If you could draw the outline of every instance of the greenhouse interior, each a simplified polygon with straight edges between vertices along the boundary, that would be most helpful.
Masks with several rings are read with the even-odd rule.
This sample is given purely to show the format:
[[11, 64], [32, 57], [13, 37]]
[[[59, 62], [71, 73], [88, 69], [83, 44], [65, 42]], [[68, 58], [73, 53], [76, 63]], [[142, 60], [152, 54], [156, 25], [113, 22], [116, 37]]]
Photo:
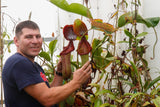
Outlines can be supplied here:
[[[1, 6], [1, 28], [0, 41], [1, 87], [0, 107], [83, 107], [160, 107], [160, 61], [159, 53], [160, 49], [160, 13], [159, 0], [0, 0]], [[20, 26], [21, 23], [26, 21], [31, 22], [34, 27], [25, 24]], [[34, 67], [28, 64], [32, 64], [38, 67], [35, 75]], [[17, 66], [22, 69], [17, 70]], [[25, 78], [20, 77], [25, 74]], [[12, 93], [14, 89], [17, 93]], [[17, 26], [22, 27], [19, 30]]]

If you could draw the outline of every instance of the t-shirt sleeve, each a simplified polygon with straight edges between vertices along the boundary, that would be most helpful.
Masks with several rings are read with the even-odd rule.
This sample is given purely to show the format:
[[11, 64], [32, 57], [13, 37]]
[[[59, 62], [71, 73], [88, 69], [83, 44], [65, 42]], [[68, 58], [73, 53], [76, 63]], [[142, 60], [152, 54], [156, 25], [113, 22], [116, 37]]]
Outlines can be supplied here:
[[21, 61], [19, 62], [14, 66], [12, 74], [14, 79], [15, 79], [16, 84], [19, 90], [21, 90], [27, 86], [30, 85], [42, 82], [44, 82], [40, 75], [40, 71], [39, 73], [36, 68], [35, 68], [31, 62], [25, 61]]

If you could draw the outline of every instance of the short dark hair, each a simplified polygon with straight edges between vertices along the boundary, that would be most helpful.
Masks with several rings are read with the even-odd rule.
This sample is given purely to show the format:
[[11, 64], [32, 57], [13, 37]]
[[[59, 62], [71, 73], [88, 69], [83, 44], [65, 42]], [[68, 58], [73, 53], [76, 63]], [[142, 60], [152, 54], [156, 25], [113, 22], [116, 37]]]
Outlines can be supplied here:
[[37, 24], [34, 22], [30, 20], [25, 20], [27, 21], [23, 21], [19, 23], [16, 27], [15, 32], [15, 36], [17, 36], [17, 37], [22, 34], [22, 30], [23, 28], [36, 29], [40, 30]]

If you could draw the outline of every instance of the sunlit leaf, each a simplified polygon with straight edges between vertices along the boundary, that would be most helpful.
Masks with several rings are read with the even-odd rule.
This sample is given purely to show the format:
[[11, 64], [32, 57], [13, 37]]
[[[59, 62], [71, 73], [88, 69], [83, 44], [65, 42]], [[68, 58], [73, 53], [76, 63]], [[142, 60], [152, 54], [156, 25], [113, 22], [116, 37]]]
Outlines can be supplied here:
[[129, 43], [129, 41], [120, 41], [117, 43]]
[[160, 97], [158, 96], [157, 98], [153, 99], [152, 100], [156, 107], [160, 107]]
[[126, 29], [125, 28], [124, 32], [126, 35], [127, 36], [130, 38], [134, 38], [134, 36]]
[[100, 87], [100, 85], [95, 83], [90, 83], [89, 85], [93, 87], [101, 88]]
[[136, 97], [141, 95], [142, 94], [144, 93], [138, 92], [134, 94], [133, 94], [129, 101], [125, 104], [125, 107], [129, 107], [129, 106], [134, 98], [136, 98]]
[[107, 107], [111, 105], [108, 103], [104, 103], [99, 107]]
[[92, 20], [91, 21], [92, 29], [100, 30], [101, 31], [105, 32], [109, 34], [113, 33], [115, 30], [116, 32], [116, 30], [113, 25], [112, 25], [108, 23], [103, 23], [102, 20], [94, 19]]
[[[136, 16], [136, 22], [139, 23], [145, 24], [149, 29], [149, 27], [153, 27], [157, 26], [158, 22], [159, 24], [160, 18], [160, 17], [156, 17], [146, 18], [145, 19], [141, 16], [138, 14]], [[129, 12], [124, 14], [119, 17], [118, 22], [118, 27], [122, 27], [127, 24], [132, 23], [133, 23], [133, 22], [135, 19], [135, 12], [133, 11], [134, 12]]]
[[68, 4], [69, 3], [65, 0], [51, 0], [49, 1], [58, 7], [66, 11], [74, 13], [79, 14], [86, 17], [91, 18], [92, 18], [92, 17], [91, 13], [89, 9], [83, 5], [78, 3], [74, 3]]
[[144, 107], [149, 105], [151, 103], [147, 101], [142, 105]]
[[149, 33], [147, 32], [143, 32], [139, 34], [136, 36], [136, 38], [141, 37], [143, 37], [147, 35]]
[[[133, 11], [134, 12], [129, 12], [124, 14], [119, 17], [118, 22], [118, 27], [122, 27], [127, 24], [132, 23], [133, 23], [135, 16], [135, 12]], [[144, 19], [138, 14], [137, 13], [136, 20], [138, 23], [144, 23], [145, 24], [146, 23]]]
[[43, 58], [48, 61], [52, 60], [51, 59], [48, 53], [43, 51], [39, 53], [39, 56]]
[[96, 96], [100, 96], [98, 95], [102, 96], [101, 95], [109, 93], [109, 94], [113, 93], [109, 90], [104, 89], [100, 91], [95, 94]]
[[54, 51], [57, 43], [57, 40], [54, 40], [49, 43], [49, 48], [51, 56], [53, 56]]
[[147, 18], [145, 19], [146, 23], [145, 23], [147, 27], [156, 27], [160, 20], [160, 17], [153, 17], [151, 18]]
[[97, 98], [94, 102], [94, 107], [100, 107], [103, 103], [101, 99], [99, 98]]

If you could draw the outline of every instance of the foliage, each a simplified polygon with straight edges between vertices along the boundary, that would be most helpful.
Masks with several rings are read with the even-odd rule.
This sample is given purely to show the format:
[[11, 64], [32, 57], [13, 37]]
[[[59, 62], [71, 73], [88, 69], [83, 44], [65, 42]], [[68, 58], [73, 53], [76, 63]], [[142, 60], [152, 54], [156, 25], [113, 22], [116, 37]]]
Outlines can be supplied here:
[[53, 80], [53, 76], [55, 69], [56, 66], [53, 62], [53, 55], [56, 50], [57, 39], [52, 40], [49, 44], [50, 45], [45, 44], [46, 47], [48, 47], [47, 53], [46, 50], [42, 49], [40, 53], [39, 52], [39, 57], [43, 62], [42, 66], [47, 66], [47, 68], [45, 68], [45, 73], [48, 78], [49, 81], [52, 81]]
[[[64, 0], [49, 0], [54, 4], [60, 8], [67, 11], [82, 15], [89, 19], [91, 26], [90, 30], [89, 30], [85, 27], [85, 23], [80, 19], [76, 19], [71, 26], [73, 30], [69, 31], [65, 30], [67, 32], [67, 36], [75, 33], [77, 35], [81, 34], [82, 35], [76, 39], [81, 41], [78, 43], [81, 44], [80, 42], [84, 41], [82, 38], [86, 39], [84, 44], [87, 44], [87, 40], [88, 32], [91, 30], [98, 30], [99, 32], [103, 32], [103, 39], [94, 38], [91, 44], [92, 49], [90, 53], [83, 58], [90, 58], [92, 65], [93, 75], [86, 83], [82, 85], [82, 88], [78, 90], [65, 101], [60, 105], [77, 106], [104, 107], [156, 107], [160, 106], [159, 99], [160, 101], [160, 91], [158, 81], [160, 80], [160, 76], [152, 80], [150, 76], [150, 69], [147, 61], [144, 57], [146, 50], [148, 46], [142, 42], [148, 34], [147, 32], [142, 32], [137, 29], [138, 24], [142, 24], [149, 28], [153, 28], [157, 39], [157, 34], [155, 28], [159, 22], [160, 17], [143, 18], [138, 12], [138, 6], [141, 6], [140, 0], [132, 2], [131, 4], [134, 5], [135, 9], [136, 10], [128, 12], [124, 11], [123, 15], [118, 16], [119, 9], [112, 17], [116, 17], [116, 21], [117, 21], [116, 25], [111, 25], [113, 24], [106, 23], [101, 19], [92, 19], [89, 9], [77, 3], [78, 7], [70, 5], [75, 5], [75, 3], [69, 4]], [[52, 65], [51, 55], [53, 54], [54, 49], [50, 49], [50, 52], [41, 52], [40, 56], [46, 60]], [[128, 47], [122, 51], [120, 55], [116, 54], [112, 49], [113, 46], [116, 50], [116, 43], [120, 44], [124, 44]], [[118, 32], [122, 30], [124, 31], [123, 41], [114, 42], [114, 39]], [[82, 60], [78, 60], [74, 62], [70, 60], [73, 67], [76, 69], [83, 65]], [[127, 10], [128, 3], [131, 3], [124, 0], [120, 0], [117, 4], [117, 8], [118, 10], [120, 5], [127, 7], [122, 8]], [[153, 50], [153, 59], [154, 57], [154, 51], [156, 50]], [[155, 47], [157, 41], [156, 41], [153, 48]], [[99, 83], [103, 80], [103, 84]], [[63, 81], [68, 82], [69, 80], [65, 80]], [[110, 72], [107, 72], [109, 68]], [[63, 35], [66, 36], [66, 33]], [[81, 56], [80, 54], [77, 55]], [[53, 47], [51, 46], [49, 48]], [[71, 51], [68, 52], [71, 53]]]

